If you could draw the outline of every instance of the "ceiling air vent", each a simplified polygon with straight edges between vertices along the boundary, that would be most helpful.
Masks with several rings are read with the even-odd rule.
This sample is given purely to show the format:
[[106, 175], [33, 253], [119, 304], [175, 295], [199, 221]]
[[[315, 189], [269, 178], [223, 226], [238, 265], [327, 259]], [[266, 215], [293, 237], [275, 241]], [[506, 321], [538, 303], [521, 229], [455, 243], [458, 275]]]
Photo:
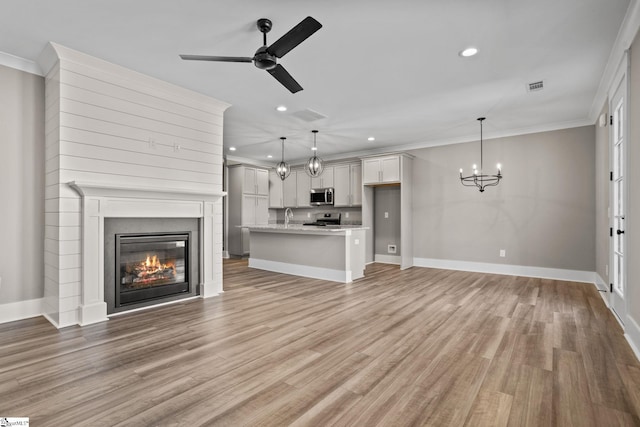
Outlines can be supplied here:
[[535, 82], [533, 82], [528, 84], [528, 91], [530, 92], [539, 91], [543, 89], [544, 88], [544, 84], [542, 80]]
[[303, 110], [297, 111], [291, 114], [294, 116], [302, 120], [309, 122], [311, 122], [322, 119], [327, 118], [327, 116], [313, 110], [309, 109], [305, 109]]

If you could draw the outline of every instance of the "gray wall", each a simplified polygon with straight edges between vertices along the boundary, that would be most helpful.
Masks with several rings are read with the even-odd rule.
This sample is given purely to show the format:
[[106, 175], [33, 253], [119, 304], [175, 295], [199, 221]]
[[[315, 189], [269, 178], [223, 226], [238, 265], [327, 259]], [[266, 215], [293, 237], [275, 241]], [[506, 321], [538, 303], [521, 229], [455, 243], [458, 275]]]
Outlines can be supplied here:
[[[413, 196], [414, 257], [430, 258], [590, 271], [595, 270], [595, 194], [594, 190], [595, 136], [594, 126], [576, 128], [489, 140], [484, 142], [485, 170], [499, 162], [503, 165], [504, 182], [481, 193], [474, 188], [462, 187], [457, 173], [461, 167], [468, 171], [472, 163], [479, 163], [479, 143], [475, 142], [415, 150], [409, 153], [415, 155], [413, 181], [415, 185]], [[506, 258], [499, 257], [499, 249], [506, 249]]]
[[[374, 248], [375, 254], [384, 255], [391, 255], [399, 256], [401, 253], [400, 249], [401, 225], [400, 215], [401, 211], [401, 192], [400, 186], [382, 186], [374, 188], [374, 223], [375, 237]], [[388, 253], [388, 245], [396, 245], [396, 253], [392, 254]], [[388, 218], [385, 218], [385, 212], [388, 212]]]
[[606, 125], [602, 127], [596, 122], [595, 131], [595, 154], [596, 158], [595, 167], [595, 193], [596, 203], [595, 208], [596, 222], [595, 237], [596, 253], [595, 270], [604, 281], [608, 284], [607, 269], [609, 262], [609, 243], [610, 245], [608, 212], [609, 202], [609, 187], [610, 183], [609, 176], [610, 169], [609, 156], [609, 140], [608, 101], [600, 112], [606, 116]]
[[0, 157], [0, 237], [0, 276], [2, 280], [0, 288], [0, 304], [29, 300], [43, 297], [44, 289], [44, 174], [45, 170], [44, 117], [44, 78], [6, 67], [0, 66], [0, 142], [2, 149]]

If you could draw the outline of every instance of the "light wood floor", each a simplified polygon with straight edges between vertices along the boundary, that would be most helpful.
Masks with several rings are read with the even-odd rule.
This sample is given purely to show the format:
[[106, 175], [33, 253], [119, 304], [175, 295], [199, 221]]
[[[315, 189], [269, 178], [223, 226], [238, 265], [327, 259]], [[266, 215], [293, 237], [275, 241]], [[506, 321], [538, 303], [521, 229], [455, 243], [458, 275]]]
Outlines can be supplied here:
[[640, 365], [593, 285], [526, 278], [415, 268], [400, 272], [397, 267], [377, 264], [368, 267], [365, 278], [348, 285], [306, 279], [248, 269], [244, 260], [225, 261], [225, 293], [217, 298], [191, 301], [121, 316], [100, 324], [56, 330], [43, 317], [0, 325], [0, 416], [27, 416], [34, 426], [268, 425], [367, 426], [381, 425], [488, 426], [595, 426], [640, 425]]

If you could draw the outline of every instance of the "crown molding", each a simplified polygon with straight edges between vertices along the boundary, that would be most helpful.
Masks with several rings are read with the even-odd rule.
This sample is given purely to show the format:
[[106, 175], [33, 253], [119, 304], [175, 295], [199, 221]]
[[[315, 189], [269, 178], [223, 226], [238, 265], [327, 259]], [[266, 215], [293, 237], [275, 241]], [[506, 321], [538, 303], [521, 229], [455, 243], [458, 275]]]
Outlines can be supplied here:
[[40, 67], [36, 62], [3, 52], [0, 52], [0, 65], [26, 72], [32, 74], [40, 76], [44, 76], [44, 75]]
[[631, 46], [640, 26], [640, 0], [631, 0], [630, 4], [613, 46], [598, 88], [589, 112], [589, 117], [591, 123], [595, 123], [601, 111], [602, 107], [608, 98], [608, 93], [612, 84], [617, 71], [624, 58], [626, 52]]

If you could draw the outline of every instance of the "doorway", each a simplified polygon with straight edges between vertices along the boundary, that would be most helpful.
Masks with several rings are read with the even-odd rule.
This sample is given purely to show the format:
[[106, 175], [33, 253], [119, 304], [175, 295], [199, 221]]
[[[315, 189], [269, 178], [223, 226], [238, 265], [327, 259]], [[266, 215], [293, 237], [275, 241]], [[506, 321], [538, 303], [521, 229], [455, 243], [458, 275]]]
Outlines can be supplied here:
[[610, 253], [610, 265], [612, 266], [610, 274], [610, 306], [623, 325], [626, 317], [626, 264], [625, 260], [626, 248], [625, 224], [627, 193], [626, 176], [627, 166], [628, 120], [627, 95], [628, 91], [627, 78], [627, 56], [625, 55], [610, 94], [610, 147], [611, 168], [610, 185], [610, 234], [611, 238]]

